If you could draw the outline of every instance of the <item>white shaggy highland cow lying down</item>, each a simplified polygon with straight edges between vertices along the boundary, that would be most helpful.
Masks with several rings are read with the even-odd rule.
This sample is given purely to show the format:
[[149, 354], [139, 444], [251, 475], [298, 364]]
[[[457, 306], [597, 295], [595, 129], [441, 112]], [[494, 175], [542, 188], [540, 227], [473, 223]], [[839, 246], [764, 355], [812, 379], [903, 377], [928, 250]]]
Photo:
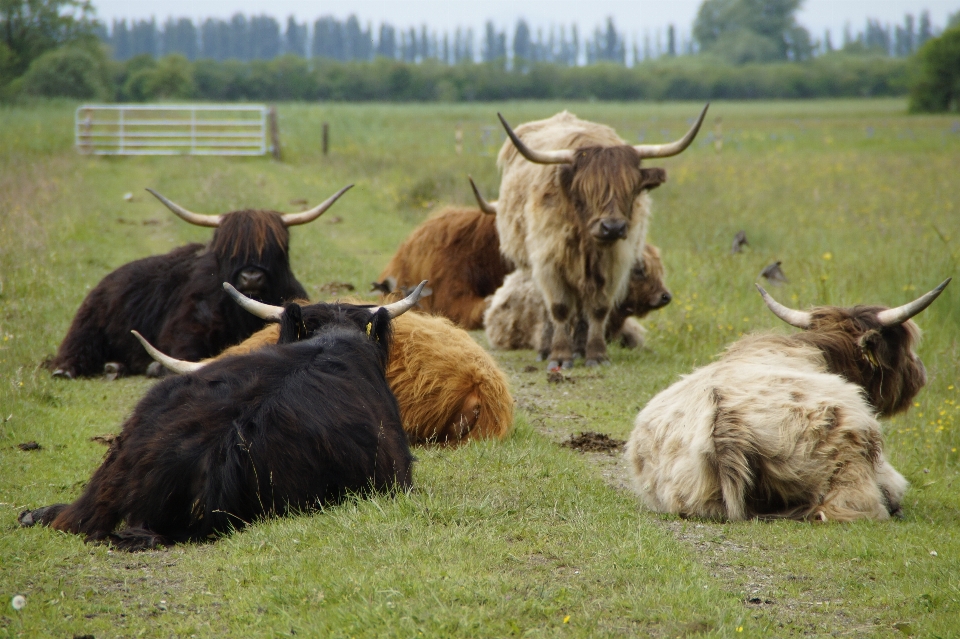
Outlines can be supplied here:
[[899, 513], [907, 482], [885, 459], [879, 417], [904, 411], [926, 381], [925, 368], [913, 350], [920, 332], [910, 318], [929, 306], [949, 281], [907, 305], [893, 309], [876, 306], [819, 307], [805, 313], [781, 306], [760, 289], [767, 305], [779, 318], [805, 331], [788, 336], [766, 334], [747, 336], [730, 346], [718, 361], [696, 370], [654, 397], [638, 415], [626, 451], [635, 490], [649, 509], [686, 516], [733, 521], [755, 518], [780, 518], [848, 521], [863, 518], [882, 520]]

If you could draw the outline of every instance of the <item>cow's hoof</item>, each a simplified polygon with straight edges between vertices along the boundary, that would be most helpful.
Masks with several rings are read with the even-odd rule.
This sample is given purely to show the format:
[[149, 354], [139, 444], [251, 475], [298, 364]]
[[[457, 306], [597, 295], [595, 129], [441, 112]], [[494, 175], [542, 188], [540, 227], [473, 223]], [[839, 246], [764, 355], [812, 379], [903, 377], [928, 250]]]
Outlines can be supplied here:
[[31, 527], [42, 522], [44, 516], [53, 506], [48, 506], [30, 510], [26, 510], [20, 513], [18, 517], [18, 522], [21, 527]]
[[103, 373], [107, 380], [112, 381], [116, 379], [120, 376], [121, 368], [121, 364], [116, 362], [109, 362], [104, 365]]
[[610, 365], [610, 360], [604, 357], [587, 358], [584, 363], [586, 367], [596, 367], [602, 365]]
[[63, 369], [58, 368], [52, 372], [52, 377], [62, 379], [73, 379], [74, 375], [70, 371]]
[[162, 377], [165, 373], [165, 369], [161, 363], [157, 362], [152, 362], [147, 368], [145, 373], [146, 377], [151, 378], [158, 378]]
[[553, 359], [548, 362], [547, 366], [547, 370], [550, 371], [568, 370], [573, 368], [573, 359], [559, 360]]

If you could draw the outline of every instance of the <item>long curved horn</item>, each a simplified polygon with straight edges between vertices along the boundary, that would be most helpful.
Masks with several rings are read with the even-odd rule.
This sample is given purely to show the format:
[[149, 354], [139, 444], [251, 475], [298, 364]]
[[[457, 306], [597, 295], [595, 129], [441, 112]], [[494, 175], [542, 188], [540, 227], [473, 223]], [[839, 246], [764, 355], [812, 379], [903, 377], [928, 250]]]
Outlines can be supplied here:
[[423, 280], [407, 297], [396, 302], [378, 307], [373, 307], [370, 314], [374, 314], [382, 308], [387, 310], [391, 319], [395, 318], [409, 310], [415, 306], [419, 300], [422, 292], [428, 280]]
[[806, 329], [811, 325], [812, 319], [812, 315], [808, 312], [799, 311], [782, 305], [775, 300], [758, 284], [756, 284], [757, 288], [762, 296], [764, 301], [769, 309], [779, 318], [785, 322], [797, 328]]
[[498, 111], [498, 117], [517, 150], [528, 160], [535, 163], [544, 164], [561, 164], [572, 163], [574, 159], [574, 151], [569, 149], [552, 151], [534, 151], [525, 145], [515, 133], [502, 115]]
[[672, 143], [655, 145], [635, 145], [634, 148], [642, 158], [649, 158], [668, 157], [676, 155], [685, 150], [692, 142], [695, 138], [702, 124], [709, 106], [708, 102], [695, 123], [682, 138]]
[[468, 175], [468, 179], [470, 183], [479, 207], [481, 211], [487, 214], [496, 215], [498, 211], [496, 205], [485, 200], [479, 191], [471, 176]]
[[284, 311], [283, 307], [266, 304], [252, 299], [244, 295], [238, 291], [228, 282], [224, 282], [223, 287], [226, 292], [241, 308], [262, 319], [278, 321]]
[[203, 368], [205, 364], [198, 362], [190, 362], [173, 358], [163, 353], [154, 347], [136, 330], [130, 331], [140, 342], [153, 359], [161, 364], [168, 369], [179, 374], [189, 373]]
[[899, 307], [882, 311], [877, 314], [877, 319], [881, 325], [887, 327], [902, 324], [928, 307], [941, 293], [953, 278], [947, 278], [944, 282], [931, 291], [911, 302]]
[[171, 201], [155, 191], [149, 188], [145, 189], [160, 201], [174, 213], [184, 220], [194, 225], [217, 228], [223, 220], [223, 215], [207, 215], [194, 213]]
[[298, 213], [281, 215], [281, 218], [286, 227], [308, 223], [316, 219], [334, 204], [340, 196], [353, 187], [354, 185], [350, 184], [337, 192], [329, 198], [314, 208]]

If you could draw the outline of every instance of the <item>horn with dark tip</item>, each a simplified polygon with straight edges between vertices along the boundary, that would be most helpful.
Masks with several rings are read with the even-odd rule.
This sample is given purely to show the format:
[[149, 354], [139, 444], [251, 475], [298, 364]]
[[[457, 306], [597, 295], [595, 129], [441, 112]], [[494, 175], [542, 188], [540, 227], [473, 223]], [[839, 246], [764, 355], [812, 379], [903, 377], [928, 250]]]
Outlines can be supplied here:
[[942, 292], [953, 278], [948, 278], [932, 291], [931, 291], [911, 302], [902, 306], [896, 308], [884, 310], [877, 313], [877, 319], [881, 325], [887, 327], [902, 324], [928, 307]]
[[651, 158], [668, 157], [676, 155], [685, 150], [694, 140], [702, 124], [709, 106], [708, 102], [695, 123], [682, 138], [674, 142], [666, 144], [650, 145], [635, 145], [634, 148], [642, 158]]
[[812, 315], [808, 312], [800, 311], [786, 307], [776, 301], [758, 284], [756, 284], [757, 288], [762, 296], [764, 301], [769, 309], [779, 318], [785, 322], [797, 328], [806, 329], [811, 325], [812, 319]]
[[280, 215], [285, 226], [291, 226], [303, 224], [310, 222], [316, 219], [332, 206], [343, 194], [355, 185], [350, 184], [337, 192], [329, 198], [314, 208], [298, 213]]
[[283, 307], [266, 304], [252, 299], [244, 295], [238, 291], [228, 282], [224, 282], [223, 287], [226, 292], [241, 308], [262, 319], [278, 321], [284, 311]]
[[200, 369], [204, 367], [204, 363], [194, 362], [190, 362], [173, 358], [163, 353], [151, 345], [137, 330], [130, 331], [140, 342], [151, 357], [168, 369], [179, 374], [189, 373]]
[[382, 308], [387, 310], [391, 319], [395, 318], [414, 307], [420, 299], [423, 289], [429, 280], [423, 280], [407, 297], [396, 302], [378, 307], [373, 307], [370, 314], [374, 314]]
[[496, 205], [486, 201], [480, 193], [476, 185], [471, 176], [468, 175], [468, 179], [470, 183], [479, 207], [481, 211], [487, 214], [496, 215], [497, 213], [497, 209]]
[[223, 215], [207, 215], [194, 213], [171, 201], [155, 191], [149, 188], [145, 189], [150, 193], [174, 213], [184, 220], [194, 225], [217, 228], [223, 220]]
[[574, 151], [570, 149], [550, 151], [535, 151], [526, 146], [515, 133], [500, 113], [497, 114], [507, 134], [519, 152], [528, 160], [535, 163], [544, 164], [561, 164], [572, 163], [574, 159]]

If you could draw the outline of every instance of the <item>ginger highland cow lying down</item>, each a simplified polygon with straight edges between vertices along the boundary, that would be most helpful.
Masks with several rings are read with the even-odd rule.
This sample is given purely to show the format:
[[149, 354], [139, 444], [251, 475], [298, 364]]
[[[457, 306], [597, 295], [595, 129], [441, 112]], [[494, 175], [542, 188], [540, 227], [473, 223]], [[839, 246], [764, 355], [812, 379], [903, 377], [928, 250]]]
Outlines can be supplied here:
[[[538, 287], [527, 270], [517, 270], [507, 276], [503, 285], [490, 300], [484, 318], [486, 334], [492, 348], [500, 350], [527, 349], [538, 350], [542, 359], [549, 355], [553, 326]], [[606, 325], [605, 336], [607, 342], [619, 341], [623, 347], [634, 348], [643, 345], [645, 330], [633, 317], [645, 317], [650, 311], [662, 308], [671, 302], [672, 297], [664, 282], [664, 271], [659, 250], [655, 245], [646, 244], [642, 256], [632, 270], [626, 296], [611, 312]], [[581, 319], [573, 332], [575, 353], [584, 353], [586, 338], [586, 322]]]
[[747, 336], [731, 345], [717, 361], [696, 370], [654, 397], [638, 415], [626, 451], [634, 486], [645, 505], [652, 510], [688, 516], [733, 521], [755, 518], [780, 518], [848, 521], [862, 518], [882, 520], [899, 513], [907, 482], [885, 459], [879, 417], [905, 411], [926, 381], [925, 368], [913, 350], [920, 332], [910, 318], [931, 304], [950, 280], [906, 306], [890, 309], [878, 306], [818, 307], [806, 313], [781, 306], [760, 288], [768, 307], [784, 321], [804, 331], [788, 336], [765, 334]]
[[[396, 317], [392, 322], [393, 340], [386, 378], [399, 404], [403, 428], [412, 443], [430, 443], [451, 444], [473, 439], [506, 437], [512, 429], [514, 401], [509, 391], [507, 378], [494, 361], [467, 333], [446, 319], [412, 311]], [[174, 372], [188, 372], [225, 357], [248, 353], [270, 344], [287, 341], [281, 333], [286, 324], [285, 314], [298, 313], [303, 318], [296, 323], [299, 334], [292, 339], [307, 339], [319, 323], [315, 309], [328, 307], [332, 304], [290, 304], [283, 308], [257, 303], [228, 288], [232, 296], [247, 310], [272, 323], [242, 343], [228, 349], [216, 358], [196, 363], [183, 362], [166, 357], [145, 343], [153, 356]], [[422, 284], [407, 299], [417, 300], [422, 289]]]

